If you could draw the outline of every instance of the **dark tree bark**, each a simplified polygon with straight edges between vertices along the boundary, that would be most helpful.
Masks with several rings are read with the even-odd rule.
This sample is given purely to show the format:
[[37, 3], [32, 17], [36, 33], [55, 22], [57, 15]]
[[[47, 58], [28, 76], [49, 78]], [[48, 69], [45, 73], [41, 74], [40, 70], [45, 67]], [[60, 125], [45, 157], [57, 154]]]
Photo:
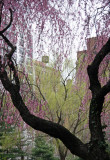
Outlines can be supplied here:
[[37, 130], [41, 131], [55, 138], [59, 138], [64, 144], [71, 152], [71, 153], [76, 155], [84, 159], [85, 160], [109, 160], [110, 158], [107, 153], [106, 150], [106, 145], [102, 129], [101, 121], [101, 117], [100, 115], [102, 111], [104, 100], [105, 95], [109, 92], [110, 92], [110, 81], [104, 86], [102, 88], [98, 79], [98, 74], [99, 66], [102, 61], [107, 54], [109, 54], [110, 50], [110, 37], [108, 41], [102, 48], [96, 56], [94, 60], [90, 66], [88, 66], [88, 73], [90, 81], [90, 89], [92, 93], [92, 97], [90, 106], [89, 119], [89, 125], [91, 137], [90, 142], [87, 144], [82, 143], [81, 140], [64, 127], [56, 123], [46, 120], [42, 119], [31, 114], [30, 112], [23, 101], [23, 100], [20, 94], [20, 86], [19, 79], [16, 73], [17, 73], [13, 62], [11, 58], [14, 52], [16, 47], [14, 47], [4, 34], [4, 33], [10, 26], [12, 22], [12, 12], [10, 8], [10, 10], [11, 16], [9, 25], [4, 29], [0, 31], [0, 35], [4, 40], [11, 48], [11, 52], [6, 55], [7, 60], [12, 63], [8, 63], [8, 65], [13, 72], [13, 76], [15, 80], [15, 81], [14, 85], [9, 79], [6, 70], [2, 71], [1, 69], [3, 65], [0, 60], [0, 78], [2, 83], [4, 87], [10, 94], [13, 103], [19, 112], [24, 122], [25, 122], [34, 129]]
[[66, 159], [66, 155], [61, 151], [60, 152], [60, 148], [57, 150], [59, 150], [60, 160], [65, 160]]
[[65, 148], [61, 146], [63, 145], [59, 144], [60, 143], [56, 140], [58, 146], [58, 150], [60, 158], [60, 160], [65, 160], [67, 155], [68, 150], [65, 146]]
[[24, 156], [22, 154], [21, 159], [22, 160], [24, 160]]

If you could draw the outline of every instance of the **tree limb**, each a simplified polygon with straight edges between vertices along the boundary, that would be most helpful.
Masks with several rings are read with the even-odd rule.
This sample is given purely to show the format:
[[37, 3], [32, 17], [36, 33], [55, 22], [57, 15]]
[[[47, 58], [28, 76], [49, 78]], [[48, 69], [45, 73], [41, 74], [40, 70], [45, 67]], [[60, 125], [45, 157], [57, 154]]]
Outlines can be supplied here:
[[10, 10], [10, 21], [8, 25], [1, 31], [0, 30], [0, 34], [2, 34], [11, 26], [13, 19], [12, 15], [12, 11], [10, 7], [9, 12]]
[[100, 64], [103, 60], [106, 55], [109, 54], [110, 50], [110, 37], [107, 42], [98, 53], [94, 59], [91, 65], [89, 65], [87, 69], [90, 81], [90, 89], [92, 92], [92, 97], [90, 105], [89, 118], [89, 125], [91, 136], [91, 140], [94, 144], [95, 141], [102, 141], [104, 145], [105, 144], [104, 135], [102, 131], [101, 118], [100, 114], [101, 114], [103, 106], [104, 101], [104, 97], [110, 90], [110, 82], [108, 82], [105, 86], [101, 88], [101, 85], [98, 79], [98, 75], [99, 67]]
[[28, 109], [25, 105], [19, 92], [10, 82], [7, 76], [6, 77], [6, 73], [3, 73], [2, 76], [0, 76], [2, 83], [5, 89], [10, 93], [12, 101], [14, 105], [18, 110], [21, 116], [25, 122], [33, 128], [37, 130], [41, 131], [55, 138], [59, 138], [72, 153], [77, 155], [83, 158], [84, 157], [85, 157], [87, 153], [87, 149], [85, 144], [84, 144], [75, 136], [71, 133], [65, 128], [57, 123], [52, 122], [47, 120], [42, 119], [31, 114]]
[[101, 90], [101, 86], [100, 83], [98, 79], [98, 74], [99, 66], [102, 61], [106, 55], [110, 52], [110, 37], [107, 42], [102, 48], [99, 52], [94, 59], [94, 60], [91, 65], [89, 65], [87, 69], [90, 81], [90, 90], [93, 92], [91, 93], [96, 93], [100, 88]]
[[103, 86], [100, 91], [99, 96], [106, 96], [106, 93], [107, 95], [110, 91], [110, 80], [109, 80], [106, 85]]

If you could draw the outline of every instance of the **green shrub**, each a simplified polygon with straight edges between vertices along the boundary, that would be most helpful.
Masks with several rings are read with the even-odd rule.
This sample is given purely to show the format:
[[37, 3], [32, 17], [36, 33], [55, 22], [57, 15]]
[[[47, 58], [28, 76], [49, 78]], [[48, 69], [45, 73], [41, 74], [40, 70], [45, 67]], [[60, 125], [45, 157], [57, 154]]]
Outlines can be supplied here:
[[48, 143], [46, 143], [45, 139], [42, 137], [37, 137], [35, 140], [35, 146], [32, 150], [32, 156], [33, 160], [60, 160], [58, 158], [54, 157], [54, 147]]

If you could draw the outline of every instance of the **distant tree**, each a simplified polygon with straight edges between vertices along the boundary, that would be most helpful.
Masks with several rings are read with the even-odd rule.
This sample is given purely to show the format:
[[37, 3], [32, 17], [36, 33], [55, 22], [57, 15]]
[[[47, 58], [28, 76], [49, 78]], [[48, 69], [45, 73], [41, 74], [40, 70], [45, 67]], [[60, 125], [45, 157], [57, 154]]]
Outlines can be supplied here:
[[[15, 158], [24, 156], [25, 155], [26, 155], [21, 148], [18, 147], [19, 141], [23, 141], [21, 139], [21, 137], [19, 137], [17, 132], [15, 131], [15, 127], [8, 124], [7, 123], [7, 127], [6, 125], [3, 120], [1, 123], [0, 121], [0, 160], [7, 160], [11, 158], [13, 160], [15, 160]], [[23, 160], [22, 158], [21, 160]]]
[[45, 137], [42, 137], [38, 136], [37, 138], [36, 136], [35, 142], [35, 146], [32, 150], [32, 159], [39, 160], [58, 160], [58, 159], [54, 157], [54, 148], [51, 144], [47, 143], [45, 139], [43, 138]]
[[[82, 101], [85, 90], [83, 89], [84, 85], [84, 83], [78, 88], [75, 86], [74, 81], [75, 77], [74, 72], [75, 72], [75, 68], [72, 64], [71, 60], [66, 59], [66, 60], [63, 67], [63, 72], [66, 72], [66, 77], [65, 75], [64, 79], [62, 74], [58, 68], [60, 68], [58, 64], [57, 59], [50, 65], [46, 66], [45, 63], [34, 61], [34, 65], [35, 75], [36, 79], [35, 80], [34, 91], [39, 101], [45, 101], [46, 105], [46, 106], [41, 105], [39, 108], [45, 111], [45, 114], [48, 119], [52, 121], [60, 124], [64, 126], [68, 129], [74, 134], [79, 136], [83, 139], [83, 132], [85, 128], [84, 126], [85, 126], [87, 122], [86, 113], [87, 115], [87, 111], [85, 108], [85, 114], [83, 110], [82, 112], [81, 106]], [[56, 141], [53, 141], [56, 146], [57, 149], [61, 160], [65, 160], [68, 153], [68, 149], [65, 146], [60, 140], [56, 139]], [[32, 82], [31, 77], [34, 75], [30, 75], [30, 79]], [[88, 142], [88, 138], [84, 141]], [[56, 65], [54, 64], [57, 64], [57, 68], [55, 67]], [[75, 112], [74, 114], [72, 113]]]

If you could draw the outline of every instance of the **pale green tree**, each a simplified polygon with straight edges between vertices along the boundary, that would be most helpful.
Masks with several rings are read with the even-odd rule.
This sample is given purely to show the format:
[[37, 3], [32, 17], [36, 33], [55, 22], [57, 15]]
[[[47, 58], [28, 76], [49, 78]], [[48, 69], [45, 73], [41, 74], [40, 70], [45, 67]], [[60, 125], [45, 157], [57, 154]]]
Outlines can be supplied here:
[[[83, 90], [84, 86], [84, 84], [78, 88], [75, 85], [74, 81], [71, 80], [71, 76], [73, 78], [75, 70], [74, 66], [71, 65], [71, 61], [66, 60], [64, 64], [62, 72], [58, 68], [52, 69], [55, 67], [48, 66], [45, 64], [41, 62], [34, 62], [34, 66], [35, 74], [34, 81], [36, 85], [34, 85], [34, 89], [35, 93], [39, 99], [39, 101], [43, 101], [42, 100], [46, 102], [46, 105], [41, 107], [46, 111], [46, 114], [47, 118], [64, 126], [69, 129], [73, 133], [78, 135], [82, 138], [83, 138], [81, 132], [83, 132], [84, 128], [84, 124], [88, 123], [87, 122], [85, 117], [86, 111], [85, 112], [83, 111], [82, 113], [81, 102], [82, 104], [83, 95], [85, 91]], [[54, 142], [58, 150], [59, 155], [61, 160], [65, 160], [66, 157], [68, 153], [68, 150], [63, 144], [60, 140], [55, 139], [55, 141]], [[64, 71], [66, 75], [66, 77], [64, 77], [64, 76]], [[32, 80], [31, 75], [30, 78]]]

